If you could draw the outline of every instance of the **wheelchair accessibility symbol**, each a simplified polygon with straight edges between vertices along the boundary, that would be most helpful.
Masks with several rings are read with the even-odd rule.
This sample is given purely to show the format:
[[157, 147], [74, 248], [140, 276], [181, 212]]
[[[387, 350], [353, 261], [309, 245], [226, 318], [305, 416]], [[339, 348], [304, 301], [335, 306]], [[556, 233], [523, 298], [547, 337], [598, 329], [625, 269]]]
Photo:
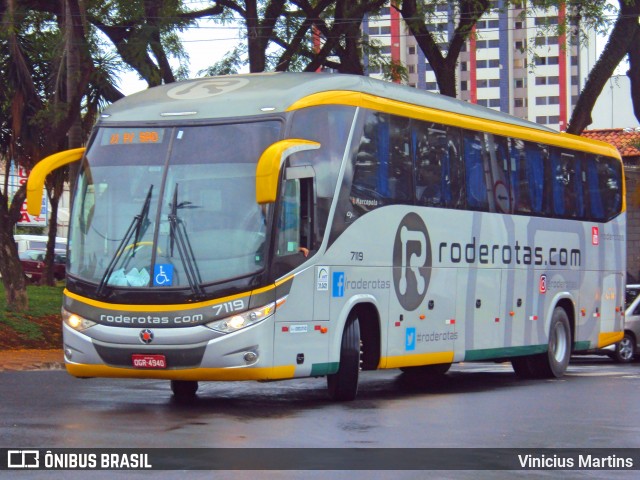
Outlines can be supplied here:
[[156, 264], [154, 268], [154, 272], [153, 283], [154, 286], [171, 286], [173, 282], [173, 274], [174, 272], [172, 264]]

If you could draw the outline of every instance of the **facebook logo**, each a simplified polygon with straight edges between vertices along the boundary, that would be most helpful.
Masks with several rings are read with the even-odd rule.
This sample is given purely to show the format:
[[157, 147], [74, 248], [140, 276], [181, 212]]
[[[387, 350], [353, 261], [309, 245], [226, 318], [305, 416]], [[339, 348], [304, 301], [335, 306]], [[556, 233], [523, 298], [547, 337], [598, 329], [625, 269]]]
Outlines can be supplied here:
[[406, 329], [405, 348], [406, 351], [414, 351], [416, 347], [416, 329], [412, 327]]
[[343, 297], [345, 288], [345, 276], [344, 272], [333, 272], [332, 291], [332, 297]]

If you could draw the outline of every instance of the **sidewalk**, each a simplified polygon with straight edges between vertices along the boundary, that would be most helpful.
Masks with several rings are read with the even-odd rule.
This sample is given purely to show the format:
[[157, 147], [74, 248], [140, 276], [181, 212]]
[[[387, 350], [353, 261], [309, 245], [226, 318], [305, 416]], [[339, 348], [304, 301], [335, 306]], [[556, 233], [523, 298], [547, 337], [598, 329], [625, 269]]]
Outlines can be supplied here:
[[63, 353], [61, 349], [55, 349], [53, 350], [0, 350], [0, 371], [41, 370], [45, 370], [64, 369], [64, 364]]

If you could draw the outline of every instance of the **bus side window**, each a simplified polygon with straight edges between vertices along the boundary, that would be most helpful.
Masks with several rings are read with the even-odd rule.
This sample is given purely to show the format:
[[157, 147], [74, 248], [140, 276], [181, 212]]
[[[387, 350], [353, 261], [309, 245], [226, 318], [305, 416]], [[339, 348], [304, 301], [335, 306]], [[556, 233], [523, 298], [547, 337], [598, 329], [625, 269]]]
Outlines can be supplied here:
[[412, 170], [409, 119], [391, 116], [383, 113], [368, 112], [355, 160], [353, 178], [350, 197], [354, 210], [361, 215], [381, 206], [396, 204], [413, 204], [412, 183]]
[[314, 249], [313, 238], [313, 178], [296, 178], [285, 180], [282, 189], [281, 207], [278, 222], [277, 249], [275, 253], [279, 256], [295, 255], [302, 253], [306, 257], [310, 251]]
[[545, 185], [546, 181], [545, 174], [545, 166], [544, 166], [546, 154], [543, 148], [536, 144], [525, 142], [526, 160], [526, 168], [528, 181], [528, 185], [531, 203], [531, 211], [535, 214], [541, 214], [545, 213]]
[[513, 197], [514, 209], [514, 213], [527, 214], [532, 213], [531, 199], [528, 175], [527, 170], [527, 159], [523, 140], [511, 139], [510, 157], [511, 159], [511, 185]]
[[466, 185], [467, 207], [471, 210], [489, 211], [487, 183], [485, 168], [485, 161], [486, 153], [483, 135], [479, 133], [469, 132], [465, 132], [464, 137], [464, 154], [466, 169]]
[[366, 213], [382, 205], [384, 193], [379, 187], [380, 176], [383, 175], [380, 168], [385, 168], [388, 161], [388, 123], [386, 115], [372, 112], [365, 112], [366, 118], [353, 166], [353, 177], [350, 194], [350, 199], [358, 216]]
[[[273, 270], [274, 278], [281, 277], [303, 263], [316, 252], [318, 247], [314, 238], [314, 212], [313, 177], [306, 177], [302, 178], [285, 178], [280, 199], [280, 210], [277, 223], [276, 254]], [[301, 172], [303, 167], [297, 167]]]
[[[446, 147], [446, 132], [437, 125], [430, 126], [429, 124], [422, 122], [416, 122], [412, 134], [412, 142], [415, 153], [416, 175], [416, 196], [418, 205], [427, 206], [442, 206], [443, 200], [443, 166], [441, 161], [443, 156], [442, 151], [442, 142]], [[443, 142], [438, 141], [439, 137], [445, 137]]]
[[495, 135], [486, 134], [485, 138], [487, 143], [488, 151], [488, 159], [490, 167], [490, 184], [492, 199], [490, 197], [492, 210], [499, 213], [511, 213], [513, 208], [512, 203], [512, 196], [510, 184], [510, 163], [509, 159], [507, 138]]
[[455, 127], [446, 127], [447, 136], [446, 139], [446, 154], [443, 158], [443, 195], [445, 203], [448, 208], [465, 209], [465, 166], [462, 147], [461, 149], [461, 130]]
[[552, 205], [554, 214], [561, 217], [575, 217], [577, 214], [577, 205], [576, 178], [574, 165], [575, 157], [573, 154], [565, 153], [556, 148], [552, 148], [550, 156], [551, 158], [551, 189], [553, 197]]
[[622, 176], [620, 164], [616, 160], [600, 156], [590, 156], [587, 157], [586, 179], [587, 187], [587, 194], [589, 198], [590, 218], [596, 221], [605, 221], [615, 216], [619, 213], [621, 208]]

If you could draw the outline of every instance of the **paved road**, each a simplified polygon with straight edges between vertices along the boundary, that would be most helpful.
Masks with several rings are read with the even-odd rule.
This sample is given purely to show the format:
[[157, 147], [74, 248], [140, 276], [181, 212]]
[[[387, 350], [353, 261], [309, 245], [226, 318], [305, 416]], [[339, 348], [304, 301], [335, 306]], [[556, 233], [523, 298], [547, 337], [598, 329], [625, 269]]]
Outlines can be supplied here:
[[[317, 448], [324, 447], [456, 447], [578, 448], [640, 447], [640, 364], [619, 366], [603, 358], [588, 357], [574, 359], [565, 378], [558, 380], [518, 380], [508, 364], [458, 364], [440, 381], [428, 383], [416, 381], [396, 371], [365, 372], [362, 377], [358, 400], [348, 403], [332, 403], [327, 399], [324, 379], [309, 379], [269, 383], [202, 383], [197, 400], [189, 404], [176, 403], [171, 396], [168, 382], [147, 380], [75, 379], [60, 371], [0, 372], [0, 435], [2, 446], [7, 448], [26, 447], [56, 448], [73, 447], [237, 447]], [[438, 476], [442, 478], [460, 478], [457, 472]]]

